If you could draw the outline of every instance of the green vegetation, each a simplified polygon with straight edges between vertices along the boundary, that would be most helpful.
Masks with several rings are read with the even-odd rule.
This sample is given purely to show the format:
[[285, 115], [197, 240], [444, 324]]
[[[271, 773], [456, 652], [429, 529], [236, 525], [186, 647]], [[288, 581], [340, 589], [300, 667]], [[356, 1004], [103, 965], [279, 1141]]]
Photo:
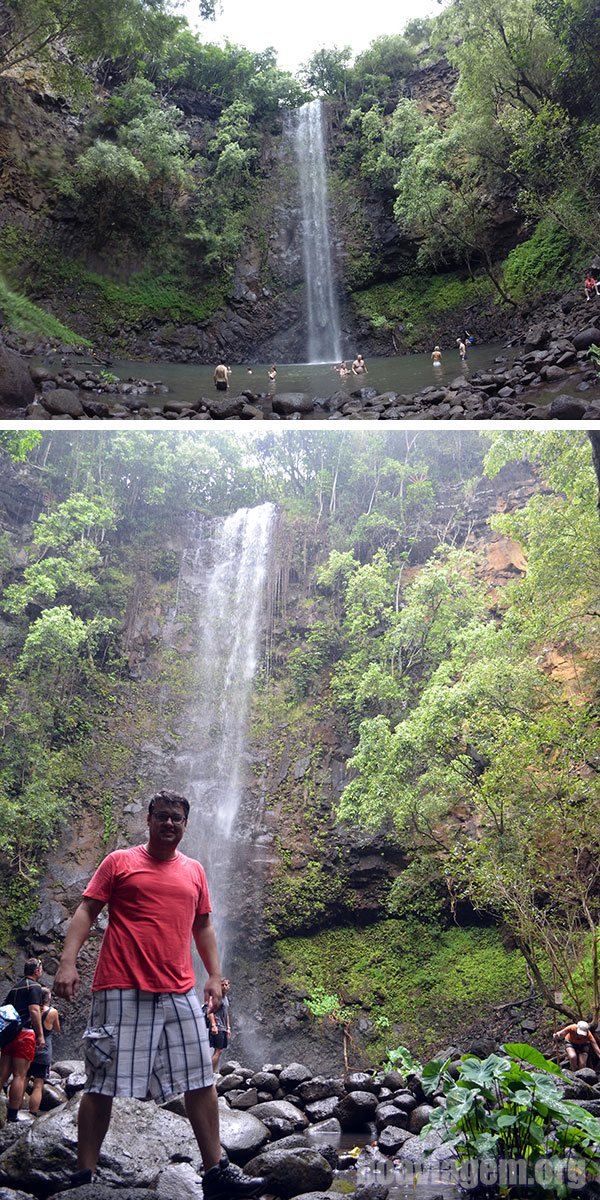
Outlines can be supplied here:
[[[293, 987], [307, 990], [309, 1009], [312, 995], [336, 995], [355, 1020], [364, 1016], [373, 1023], [367, 1052], [371, 1061], [383, 1060], [395, 1035], [420, 1052], [433, 1050], [459, 1026], [487, 1011], [493, 997], [495, 1003], [520, 998], [528, 988], [524, 959], [518, 951], [505, 951], [497, 929], [451, 927], [443, 930], [434, 925], [386, 919], [360, 929], [353, 925], [325, 930], [310, 937], [285, 938], [275, 942], [274, 949], [281, 961], [281, 976]], [[379, 1014], [384, 1014], [393, 1028], [381, 1029], [378, 1025]]]
[[68, 328], [53, 316], [10, 288], [0, 273], [0, 304], [7, 326], [26, 333], [38, 333], [68, 345], [92, 345], [89, 341]]
[[394, 330], [401, 327], [399, 331], [403, 344], [409, 347], [434, 334], [437, 321], [446, 321], [455, 312], [458, 319], [465, 309], [477, 306], [491, 296], [491, 284], [482, 276], [471, 279], [463, 279], [457, 272], [446, 275], [420, 274], [406, 275], [400, 280], [388, 283], [375, 285], [365, 290], [354, 293], [352, 298], [358, 313], [368, 318], [374, 328]]
[[585, 261], [572, 237], [551, 219], [542, 219], [536, 227], [531, 237], [513, 249], [508, 256], [503, 269], [504, 285], [514, 298], [519, 301], [568, 288], [574, 281], [575, 272], [574, 263], [578, 265], [582, 272], [585, 268]]
[[[540, 1193], [551, 1191], [561, 1197], [567, 1197], [588, 1178], [598, 1175], [598, 1153], [600, 1149], [600, 1121], [577, 1104], [565, 1099], [555, 1080], [557, 1076], [566, 1079], [555, 1065], [527, 1043], [507, 1044], [503, 1056], [492, 1054], [483, 1061], [473, 1055], [462, 1056], [456, 1079], [448, 1070], [449, 1062], [429, 1062], [421, 1072], [421, 1081], [426, 1094], [431, 1095], [441, 1088], [446, 1100], [445, 1106], [434, 1109], [422, 1136], [433, 1130], [442, 1134], [443, 1141], [455, 1148], [461, 1181], [469, 1187], [469, 1166], [484, 1159], [491, 1163], [523, 1162], [531, 1169]], [[556, 1173], [551, 1167], [560, 1162], [563, 1168]], [[501, 1187], [510, 1181], [498, 1179]]]

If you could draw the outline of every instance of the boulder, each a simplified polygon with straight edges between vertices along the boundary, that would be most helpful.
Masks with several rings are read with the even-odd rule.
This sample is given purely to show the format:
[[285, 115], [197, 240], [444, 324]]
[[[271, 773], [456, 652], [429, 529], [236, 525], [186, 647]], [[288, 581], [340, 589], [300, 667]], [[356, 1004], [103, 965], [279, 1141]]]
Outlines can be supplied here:
[[257, 1089], [274, 1095], [277, 1091], [279, 1087], [279, 1080], [276, 1075], [263, 1070], [254, 1074], [249, 1081], [251, 1086]]
[[73, 417], [83, 417], [85, 413], [82, 403], [77, 393], [63, 388], [57, 388], [57, 389], [44, 393], [43, 402], [45, 408], [53, 415]]
[[335, 1115], [339, 1121], [343, 1130], [352, 1130], [358, 1128], [372, 1120], [378, 1105], [377, 1098], [372, 1092], [360, 1091], [354, 1091], [348, 1093], [339, 1103], [335, 1111]]
[[237, 396], [239, 397], [211, 398], [202, 397], [199, 403], [204, 404], [214, 419], [226, 419], [240, 415], [246, 403], [245, 397]]
[[306, 1114], [312, 1123], [326, 1121], [333, 1116], [337, 1108], [339, 1101], [338, 1097], [334, 1096], [305, 1105], [305, 1110]]
[[[155, 1190], [152, 1194], [155, 1200], [171, 1200], [175, 1197], [179, 1200], [201, 1200], [203, 1194], [201, 1179], [192, 1165], [186, 1162], [171, 1163], [160, 1172], [155, 1182]], [[114, 1200], [120, 1200], [120, 1194]]]
[[307, 1104], [334, 1096], [340, 1098], [345, 1094], [345, 1089], [342, 1081], [338, 1079], [328, 1078], [320, 1076], [316, 1076], [299, 1085], [296, 1089], [303, 1103]]
[[409, 1114], [408, 1127], [411, 1133], [418, 1134], [429, 1122], [433, 1109], [432, 1105], [426, 1104], [420, 1104]]
[[366, 1072], [360, 1072], [356, 1071], [348, 1075], [345, 1080], [345, 1084], [347, 1091], [355, 1091], [359, 1090], [366, 1091], [378, 1092], [380, 1087], [380, 1082], [374, 1079], [373, 1076]]
[[221, 1143], [231, 1160], [240, 1165], [244, 1165], [251, 1157], [259, 1152], [269, 1139], [269, 1131], [266, 1125], [253, 1113], [230, 1109], [224, 1101], [219, 1101], [220, 1136]]
[[249, 1162], [246, 1169], [250, 1175], [263, 1176], [268, 1180], [267, 1191], [275, 1193], [284, 1200], [314, 1191], [328, 1191], [333, 1180], [333, 1170], [325, 1158], [313, 1149], [281, 1149], [274, 1147], [264, 1151]]
[[588, 326], [574, 335], [571, 339], [572, 344], [576, 350], [587, 350], [593, 344], [600, 345], [600, 329], [595, 326]]
[[408, 1140], [414, 1137], [408, 1130], [392, 1125], [387, 1125], [380, 1133], [378, 1139], [378, 1145], [382, 1152], [387, 1155], [395, 1155], [398, 1151]]
[[272, 1122], [285, 1122], [291, 1127], [284, 1132], [303, 1130], [308, 1124], [308, 1119], [303, 1111], [288, 1101], [284, 1100], [273, 1100], [256, 1105], [251, 1111], [251, 1115], [259, 1120], [270, 1130]]
[[392, 1101], [378, 1105], [375, 1114], [375, 1121], [377, 1130], [380, 1131], [388, 1126], [393, 1126], [406, 1129], [408, 1126], [408, 1120], [409, 1114], [396, 1107]]
[[554, 419], [581, 419], [584, 415], [585, 411], [588, 406], [586, 400], [568, 396], [569, 395], [559, 395], [554, 398], [548, 408], [548, 417]]
[[313, 411], [314, 407], [314, 402], [311, 397], [303, 393], [280, 393], [273, 398], [273, 411], [281, 415], [305, 414]]
[[538, 324], [531, 327], [527, 332], [525, 340], [525, 346], [537, 349], [544, 347], [550, 342], [552, 334], [549, 328], [544, 324]]
[[0, 345], [0, 405], [23, 408], [32, 403], [35, 395], [35, 387], [28, 366], [18, 354]]
[[[102, 1148], [100, 1164], [104, 1185], [122, 1188], [150, 1187], [159, 1172], [168, 1165], [174, 1153], [183, 1154], [194, 1164], [200, 1163], [200, 1156], [189, 1122], [150, 1103], [132, 1099], [119, 1099], [114, 1106], [111, 1124]], [[40, 1117], [0, 1155], [0, 1185], [28, 1187], [36, 1193], [46, 1195], [67, 1183], [71, 1174], [76, 1170], [77, 1121], [78, 1099], [73, 1099], [64, 1106]]]

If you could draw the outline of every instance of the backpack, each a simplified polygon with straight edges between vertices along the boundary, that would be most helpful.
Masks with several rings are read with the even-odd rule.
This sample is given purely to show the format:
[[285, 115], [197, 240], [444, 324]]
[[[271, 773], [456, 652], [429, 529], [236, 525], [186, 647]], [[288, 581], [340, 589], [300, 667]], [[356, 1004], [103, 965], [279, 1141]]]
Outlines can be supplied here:
[[5, 1046], [15, 1038], [21, 1030], [23, 1024], [20, 1016], [12, 1004], [5, 1004], [0, 1007], [0, 1048]]

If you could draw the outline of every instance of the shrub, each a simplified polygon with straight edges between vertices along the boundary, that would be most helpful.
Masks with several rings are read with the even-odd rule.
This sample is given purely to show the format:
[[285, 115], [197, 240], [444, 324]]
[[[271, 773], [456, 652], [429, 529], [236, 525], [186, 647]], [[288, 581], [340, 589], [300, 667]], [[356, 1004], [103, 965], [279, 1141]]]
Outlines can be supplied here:
[[514, 299], [519, 301], [553, 291], [559, 291], [570, 283], [574, 267], [576, 244], [571, 236], [548, 217], [540, 221], [531, 237], [511, 251], [504, 265], [503, 282], [506, 289]]

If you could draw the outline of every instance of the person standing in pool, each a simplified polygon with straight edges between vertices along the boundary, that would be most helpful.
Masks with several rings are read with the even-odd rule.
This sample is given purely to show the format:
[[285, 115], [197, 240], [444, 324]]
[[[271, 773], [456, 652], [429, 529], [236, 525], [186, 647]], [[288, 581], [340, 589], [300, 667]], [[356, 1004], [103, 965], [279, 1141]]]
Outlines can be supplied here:
[[213, 380], [217, 391], [227, 391], [229, 384], [230, 369], [225, 364], [221, 363], [214, 368]]
[[437, 367], [441, 367], [442, 363], [442, 356], [440, 348], [437, 344], [431, 354], [432, 364]]

